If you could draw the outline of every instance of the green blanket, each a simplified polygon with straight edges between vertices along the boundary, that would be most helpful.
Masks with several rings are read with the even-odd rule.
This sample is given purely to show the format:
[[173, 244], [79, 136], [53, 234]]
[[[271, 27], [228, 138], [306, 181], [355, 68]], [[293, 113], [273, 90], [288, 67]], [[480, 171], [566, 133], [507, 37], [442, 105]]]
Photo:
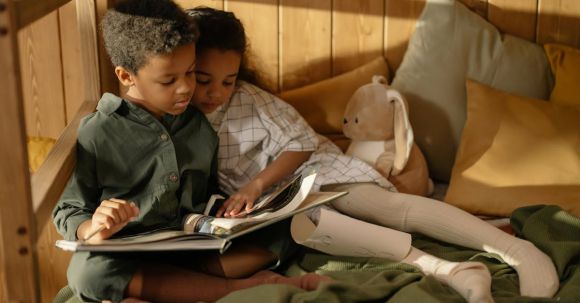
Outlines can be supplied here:
[[[265, 285], [235, 292], [219, 300], [220, 303], [246, 302], [423, 302], [464, 302], [461, 296], [450, 288], [440, 283], [431, 276], [424, 276], [414, 267], [405, 264], [389, 262], [381, 259], [336, 257], [314, 253], [308, 253], [289, 268], [287, 275], [297, 275], [307, 271], [325, 274], [335, 278], [338, 282], [321, 286], [315, 291], [307, 292], [294, 287], [283, 285]], [[529, 240], [550, 256], [556, 265], [561, 282], [561, 287], [553, 299], [537, 299], [519, 296], [518, 278], [515, 271], [494, 254], [485, 253], [447, 244], [421, 236], [414, 236], [413, 245], [418, 248], [447, 260], [456, 261], [474, 260], [486, 264], [493, 277], [492, 290], [495, 302], [580, 302], [580, 219], [562, 211], [559, 207], [538, 205], [518, 209], [511, 216], [512, 227], [518, 236]]]
[[[414, 266], [372, 258], [335, 257], [309, 251], [287, 269], [286, 275], [299, 275], [306, 272], [316, 272], [332, 276], [337, 282], [321, 286], [315, 291], [308, 292], [295, 287], [284, 285], [264, 285], [232, 293], [217, 302], [224, 303], [251, 302], [396, 302], [465, 302], [458, 293], [429, 276], [424, 276]], [[447, 260], [458, 261], [474, 260], [486, 264], [493, 277], [492, 292], [496, 302], [580, 302], [580, 219], [562, 211], [559, 207], [538, 205], [518, 209], [512, 215], [511, 221], [512, 227], [518, 236], [529, 240], [550, 256], [556, 265], [561, 282], [560, 289], [552, 299], [537, 299], [519, 296], [518, 278], [516, 272], [502, 261], [497, 255], [471, 250], [441, 242], [419, 235], [414, 235], [413, 245], [418, 248]], [[61, 296], [53, 302], [80, 302], [71, 295], [69, 288], [64, 288]]]

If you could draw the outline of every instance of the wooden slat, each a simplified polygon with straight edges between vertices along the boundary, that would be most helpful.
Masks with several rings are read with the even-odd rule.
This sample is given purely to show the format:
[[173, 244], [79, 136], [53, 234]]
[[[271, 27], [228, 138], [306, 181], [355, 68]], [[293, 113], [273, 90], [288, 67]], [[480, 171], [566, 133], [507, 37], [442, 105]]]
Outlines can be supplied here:
[[270, 89], [274, 91], [279, 91], [279, 66], [278, 61], [279, 57], [278, 40], [278, 0], [264, 0], [257, 2], [225, 1], [225, 10], [234, 12], [244, 25], [245, 30], [249, 40], [249, 57], [250, 61], [265, 79]]
[[51, 212], [62, 192], [75, 165], [76, 153], [76, 134], [79, 122], [81, 118], [94, 110], [97, 103], [97, 99], [92, 101], [86, 101], [82, 104], [77, 113], [58, 139], [45, 160], [39, 168], [32, 176], [32, 194], [33, 206], [38, 230], [37, 231], [39, 235], [44, 225], [50, 218]]
[[280, 0], [280, 68], [281, 90], [291, 89], [328, 78], [332, 75], [331, 64], [331, 0], [319, 0], [315, 1], [303, 0]]
[[48, 221], [44, 226], [36, 244], [38, 263], [40, 290], [41, 302], [53, 302], [58, 291], [67, 285], [67, 280], [66, 273], [72, 254], [55, 247], [55, 242], [63, 238], [58, 233], [52, 221]]
[[425, 4], [425, 0], [402, 1], [396, 0], [386, 0], [385, 19], [385, 25], [384, 56], [386, 57], [392, 76], [399, 66], [406, 51], [409, 39], [415, 28], [416, 19], [420, 16]]
[[82, 71], [80, 37], [76, 14], [76, 1], [72, 1], [59, 9], [59, 26], [61, 42], [62, 58], [62, 66], [64, 82], [64, 95], [66, 114], [66, 123], [68, 124], [82, 103], [84, 98], [83, 86], [84, 80]]
[[43, 17], [69, 2], [71, 0], [21, 0], [15, 1], [13, 0], [15, 6], [16, 18], [16, 24], [18, 29], [20, 29]]
[[21, 80], [23, 92], [27, 134], [33, 136], [40, 136], [56, 139], [66, 124], [61, 54], [58, 23], [58, 13], [54, 11], [24, 28], [18, 33]]
[[0, 99], [2, 101], [2, 119], [0, 119], [0, 158], [3, 162], [0, 172], [0, 224], [0, 246], [2, 250], [0, 262], [0, 269], [3, 273], [3, 284], [0, 290], [2, 294], [0, 298], [3, 302], [36, 302], [38, 298], [38, 273], [35, 261], [33, 245], [36, 231], [32, 214], [32, 207], [26, 143], [26, 136], [24, 119], [23, 98], [19, 81], [20, 75], [17, 42], [17, 27], [14, 13], [15, 9], [13, 1], [3, 2], [3, 8], [0, 12]]
[[538, 33], [537, 38], [537, 42], [544, 43], [556, 42], [569, 45], [580, 49], [580, 1], [576, 0], [539, 0]]
[[537, 7], [537, 0], [520, 0], [516, 1], [510, 0], [488, 0], [488, 20], [497, 27], [500, 31], [514, 35], [531, 41], [535, 41], [536, 31]]
[[333, 75], [337, 75], [353, 69], [372, 60], [378, 56], [382, 55], [384, 31], [384, 2], [375, 0], [361, 0], [357, 1], [347, 0], [333, 0], [332, 32], [333, 64]]
[[79, 29], [81, 54], [81, 62], [83, 73], [84, 84], [83, 88], [84, 92], [84, 101], [94, 101], [99, 99], [101, 95], [99, 65], [99, 54], [97, 44], [96, 6], [94, 1], [81, 0], [77, 0], [76, 6], [77, 10], [77, 21]]

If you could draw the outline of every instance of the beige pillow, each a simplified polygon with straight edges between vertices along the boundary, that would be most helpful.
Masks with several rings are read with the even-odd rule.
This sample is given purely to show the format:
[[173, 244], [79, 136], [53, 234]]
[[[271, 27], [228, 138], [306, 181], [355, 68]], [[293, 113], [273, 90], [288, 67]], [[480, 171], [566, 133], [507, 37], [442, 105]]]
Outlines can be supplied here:
[[465, 79], [470, 78], [503, 90], [525, 96], [542, 99], [547, 99], [551, 89], [551, 74], [545, 54], [541, 46], [509, 35], [503, 35], [492, 25], [478, 15], [470, 11], [458, 1], [450, 0], [428, 0], [409, 43], [408, 48], [400, 67], [396, 72], [392, 85], [406, 95], [409, 106], [409, 113], [417, 144], [425, 154], [432, 177], [441, 181], [448, 181], [465, 120], [466, 107]]
[[361, 86], [371, 82], [373, 75], [384, 75], [388, 80], [389, 72], [388, 67], [383, 57], [381, 56], [353, 70], [331, 78], [299, 88], [283, 92], [278, 96], [296, 108], [311, 126], [318, 132], [328, 137], [334, 141], [344, 150], [349, 143], [349, 141], [342, 133], [343, 116], [347, 103], [354, 92]]
[[502, 216], [509, 216], [514, 209], [531, 204], [556, 204], [575, 215], [580, 216], [580, 109], [556, 105], [545, 101], [522, 97], [496, 90], [473, 81], [467, 81], [467, 119], [462, 136], [445, 201], [475, 214]]

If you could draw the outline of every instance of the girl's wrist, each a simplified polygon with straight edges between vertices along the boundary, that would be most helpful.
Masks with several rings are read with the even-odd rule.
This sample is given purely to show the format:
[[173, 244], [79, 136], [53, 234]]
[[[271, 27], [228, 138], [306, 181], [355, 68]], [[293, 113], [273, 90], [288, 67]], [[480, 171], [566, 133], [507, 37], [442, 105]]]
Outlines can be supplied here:
[[260, 178], [257, 178], [253, 180], [253, 186], [257, 191], [258, 196], [259, 196], [263, 193], [264, 189], [263, 187], [264, 183]]

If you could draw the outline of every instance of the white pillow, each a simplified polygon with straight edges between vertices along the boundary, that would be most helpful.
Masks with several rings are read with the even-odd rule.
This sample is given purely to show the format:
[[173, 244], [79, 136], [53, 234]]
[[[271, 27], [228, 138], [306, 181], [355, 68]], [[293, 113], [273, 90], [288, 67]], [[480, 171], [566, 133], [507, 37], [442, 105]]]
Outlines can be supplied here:
[[392, 86], [404, 93], [409, 104], [410, 118], [415, 134], [416, 141], [426, 157], [432, 178], [448, 182], [466, 116], [466, 95], [465, 80], [469, 78], [501, 90], [538, 99], [547, 99], [551, 90], [552, 80], [547, 59], [541, 46], [513, 36], [503, 35], [492, 25], [457, 1], [451, 0], [428, 0], [409, 43], [408, 49], [400, 67], [396, 72]]

